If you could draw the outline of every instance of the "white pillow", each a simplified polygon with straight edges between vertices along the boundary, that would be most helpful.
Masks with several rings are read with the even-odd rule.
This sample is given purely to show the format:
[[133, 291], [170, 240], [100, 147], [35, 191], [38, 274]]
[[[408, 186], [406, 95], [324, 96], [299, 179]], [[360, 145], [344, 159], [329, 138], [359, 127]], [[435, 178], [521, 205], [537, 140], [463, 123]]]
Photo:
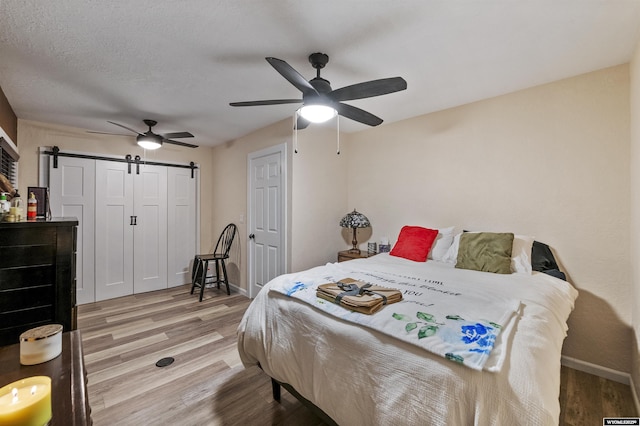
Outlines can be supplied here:
[[511, 269], [513, 273], [517, 273], [532, 274], [531, 254], [534, 237], [519, 235], [514, 235], [512, 250]]
[[[514, 235], [514, 239], [512, 249], [511, 268], [512, 272], [517, 273], [532, 274], [531, 257], [531, 253], [534, 237], [519, 235]], [[442, 260], [444, 262], [456, 264], [460, 240], [461, 232], [454, 237], [453, 242]]]
[[461, 233], [457, 233], [454, 237], [451, 245], [442, 259], [443, 262], [451, 263], [456, 264], [457, 262], [457, 256], [458, 252]]
[[429, 253], [428, 258], [439, 261], [443, 261], [449, 249], [453, 242], [454, 238], [454, 234], [455, 226], [450, 227], [438, 229], [438, 235]]

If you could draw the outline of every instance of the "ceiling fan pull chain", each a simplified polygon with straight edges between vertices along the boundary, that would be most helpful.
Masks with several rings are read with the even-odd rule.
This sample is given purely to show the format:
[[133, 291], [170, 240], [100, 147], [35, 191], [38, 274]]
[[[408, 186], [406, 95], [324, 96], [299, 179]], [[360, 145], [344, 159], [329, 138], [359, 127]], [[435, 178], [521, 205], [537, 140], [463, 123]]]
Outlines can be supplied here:
[[337, 123], [336, 127], [337, 129], [337, 155], [341, 154], [340, 153], [340, 137], [339, 124], [340, 118], [339, 120], [339, 115], [336, 115], [336, 119]]
[[298, 111], [297, 109], [294, 113], [293, 118], [293, 128], [294, 130], [293, 137], [294, 153], [298, 154], [297, 143], [298, 130], [297, 126], [298, 116]]

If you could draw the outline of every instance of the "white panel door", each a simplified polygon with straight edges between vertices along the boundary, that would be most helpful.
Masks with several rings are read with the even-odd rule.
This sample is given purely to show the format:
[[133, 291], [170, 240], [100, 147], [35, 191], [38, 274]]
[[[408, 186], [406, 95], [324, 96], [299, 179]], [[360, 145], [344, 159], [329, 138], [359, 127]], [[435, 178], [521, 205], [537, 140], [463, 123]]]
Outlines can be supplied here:
[[134, 175], [134, 213], [135, 218], [134, 235], [134, 294], [167, 288], [167, 167], [143, 165], [140, 169], [140, 175]]
[[50, 204], [52, 215], [56, 217], [74, 217], [78, 218], [76, 265], [76, 304], [83, 304], [95, 302], [94, 239], [95, 181], [95, 171], [96, 161], [89, 159], [58, 157], [58, 168], [53, 168], [53, 157], [50, 157], [49, 170]]
[[196, 253], [196, 198], [197, 174], [192, 178], [190, 169], [171, 167], [168, 170], [168, 185], [167, 189], [168, 199], [168, 224], [167, 228], [168, 250], [167, 256], [168, 287], [174, 287], [191, 282], [191, 263]]
[[104, 300], [133, 294], [133, 224], [134, 209], [133, 202], [133, 175], [128, 172], [128, 164], [108, 161], [96, 161], [96, 190], [95, 233], [96, 237], [95, 254], [96, 301]]
[[285, 184], [283, 169], [286, 159], [286, 150], [284, 144], [279, 146], [254, 153], [249, 156], [249, 218], [250, 248], [249, 283], [250, 297], [255, 297], [262, 287], [272, 279], [285, 272], [285, 233], [284, 220], [286, 203], [284, 202]]

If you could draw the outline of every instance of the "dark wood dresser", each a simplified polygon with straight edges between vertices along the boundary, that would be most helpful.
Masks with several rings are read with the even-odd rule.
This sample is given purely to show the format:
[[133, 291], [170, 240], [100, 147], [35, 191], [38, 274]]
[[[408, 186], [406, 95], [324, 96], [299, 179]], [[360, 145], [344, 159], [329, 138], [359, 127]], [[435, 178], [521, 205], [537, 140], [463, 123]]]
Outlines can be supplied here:
[[62, 333], [62, 353], [57, 357], [44, 363], [27, 366], [20, 365], [20, 347], [19, 343], [7, 346], [0, 347], [0, 387], [24, 378], [35, 376], [47, 376], [51, 378], [52, 412], [52, 418], [49, 426], [83, 426], [92, 424], [86, 381], [86, 375], [80, 330]]
[[65, 332], [76, 329], [76, 244], [78, 220], [74, 218], [55, 218], [48, 220], [43, 219], [13, 223], [0, 222], [0, 346], [19, 342], [19, 335], [26, 330], [42, 325], [54, 323], [61, 324]]

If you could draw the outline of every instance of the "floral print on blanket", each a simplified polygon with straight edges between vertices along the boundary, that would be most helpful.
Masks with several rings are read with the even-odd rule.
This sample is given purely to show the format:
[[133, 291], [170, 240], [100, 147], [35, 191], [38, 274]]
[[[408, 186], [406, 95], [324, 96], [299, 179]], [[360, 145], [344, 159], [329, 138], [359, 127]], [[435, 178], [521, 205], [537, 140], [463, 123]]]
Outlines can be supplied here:
[[[483, 370], [490, 356], [498, 362], [504, 356], [505, 346], [499, 343], [503, 339], [504, 328], [498, 324], [508, 325], [520, 305], [520, 301], [493, 297], [489, 300], [482, 293], [467, 289], [463, 291], [454, 285], [440, 281], [435, 278], [423, 277], [397, 276], [380, 272], [370, 273], [351, 270], [343, 271], [339, 264], [325, 266], [337, 269], [334, 274], [318, 274], [312, 270], [270, 283], [269, 291], [279, 293], [288, 298], [300, 300], [336, 317], [383, 333], [475, 370]], [[403, 294], [403, 300], [386, 306], [376, 314], [368, 315], [347, 309], [341, 305], [328, 302], [316, 294], [318, 285], [328, 282], [336, 282], [345, 277], [399, 289]]]
[[[467, 345], [445, 354], [446, 358], [455, 362], [464, 363], [465, 353], [478, 353], [488, 355], [495, 344], [497, 333], [501, 326], [493, 322], [489, 322], [486, 324], [479, 322], [466, 322], [460, 315], [447, 315], [445, 320], [450, 322], [438, 322], [433, 314], [417, 311], [416, 314], [416, 319], [408, 315], [395, 312], [391, 315], [394, 319], [406, 322], [405, 329], [406, 333], [410, 334], [417, 330], [416, 338], [421, 339], [433, 336], [442, 328], [443, 332], [441, 337], [444, 341], [454, 345], [462, 344]], [[450, 324], [453, 320], [457, 324]]]
[[476, 345], [477, 347], [468, 349], [473, 352], [489, 353], [495, 342], [496, 335], [492, 333], [493, 329], [492, 327], [486, 326], [480, 323], [469, 325], [465, 325], [461, 328], [463, 333], [462, 340], [465, 344], [472, 345]]

